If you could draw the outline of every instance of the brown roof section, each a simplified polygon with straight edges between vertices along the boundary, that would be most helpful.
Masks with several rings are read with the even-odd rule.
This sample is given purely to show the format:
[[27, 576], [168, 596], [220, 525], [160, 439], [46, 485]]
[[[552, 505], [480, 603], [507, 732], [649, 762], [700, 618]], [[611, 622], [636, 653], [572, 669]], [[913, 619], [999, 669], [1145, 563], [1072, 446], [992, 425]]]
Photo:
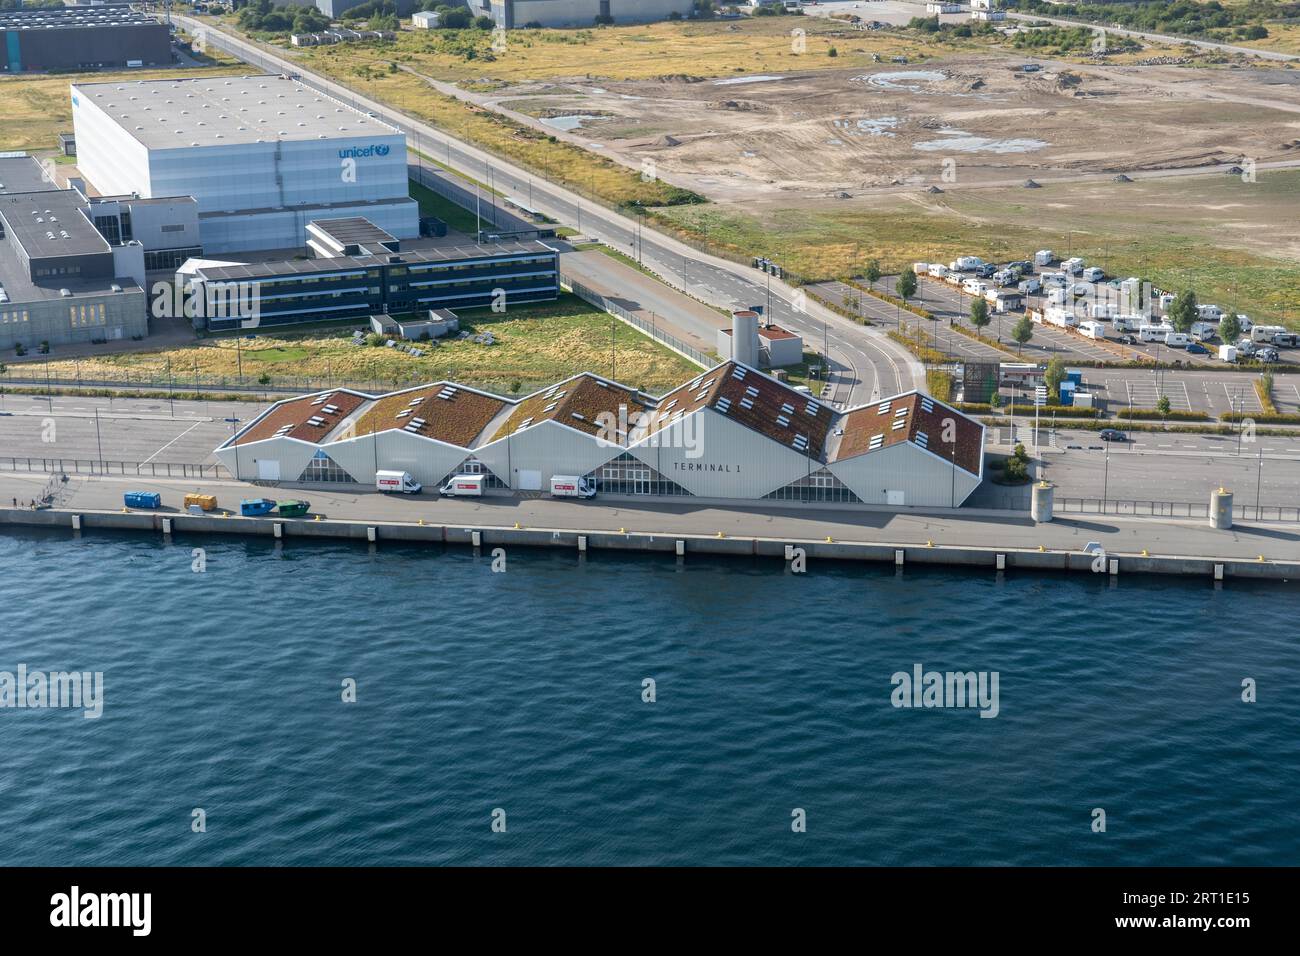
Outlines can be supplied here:
[[354, 433], [358, 436], [392, 429], [397, 429], [462, 447], [467, 448], [507, 404], [504, 400], [451, 383], [442, 382], [419, 388], [391, 394], [379, 399], [358, 419]]
[[765, 327], [761, 325], [758, 329], [759, 336], [772, 340], [777, 340], [797, 338], [796, 334], [775, 325], [770, 325]]
[[[977, 421], [929, 397], [915, 391], [844, 413], [840, 423], [843, 433], [834, 454], [834, 460], [842, 460], [885, 448], [909, 440], [945, 460], [954, 460], [958, 466], [975, 475], [980, 474], [983, 452], [983, 429]], [[944, 442], [945, 421], [952, 419], [955, 441], [951, 443]]]
[[365, 396], [347, 391], [338, 390], [316, 393], [280, 403], [236, 438], [231, 444], [243, 445], [276, 437], [286, 437], [319, 443], [342, 421], [368, 400]]
[[699, 376], [683, 386], [663, 396], [652, 415], [651, 425], [638, 440], [670, 425], [679, 417], [707, 406], [785, 446], [819, 459], [824, 459], [826, 439], [834, 418], [833, 410], [812, 396], [798, 391], [755, 370], [734, 362], [728, 362]]
[[629, 419], [642, 410], [648, 403], [639, 392], [587, 373], [584, 373], [523, 400], [490, 440], [494, 441], [505, 437], [524, 427], [552, 420], [592, 435], [600, 430], [599, 416], [606, 412], [618, 418], [620, 405], [626, 405]]

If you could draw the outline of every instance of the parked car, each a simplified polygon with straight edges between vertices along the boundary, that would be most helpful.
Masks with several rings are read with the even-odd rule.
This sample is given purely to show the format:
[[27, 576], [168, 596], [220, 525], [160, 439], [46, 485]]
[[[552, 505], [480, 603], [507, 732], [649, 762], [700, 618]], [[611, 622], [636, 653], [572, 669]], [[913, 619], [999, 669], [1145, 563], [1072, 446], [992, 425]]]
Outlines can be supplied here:
[[1268, 347], [1258, 349], [1254, 354], [1253, 358], [1261, 362], [1278, 362], [1280, 357], [1277, 349]]
[[1117, 429], [1106, 428], [1100, 431], [1099, 436], [1102, 441], [1109, 442], [1128, 442], [1127, 434]]
[[1130, 345], [1137, 345], [1138, 341], [1136, 337], [1130, 334], [1125, 334], [1120, 336], [1118, 340], [1121, 344]]
[[1196, 342], [1191, 342], [1186, 347], [1186, 351], [1191, 354], [1208, 355], [1209, 351], [1206, 347]]

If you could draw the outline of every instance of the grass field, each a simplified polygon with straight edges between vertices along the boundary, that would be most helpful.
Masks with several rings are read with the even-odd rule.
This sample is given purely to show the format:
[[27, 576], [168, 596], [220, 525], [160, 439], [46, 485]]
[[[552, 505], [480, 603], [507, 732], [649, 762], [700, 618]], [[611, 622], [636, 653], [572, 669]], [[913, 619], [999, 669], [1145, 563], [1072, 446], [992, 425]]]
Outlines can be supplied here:
[[69, 85], [73, 83], [112, 82], [126, 79], [133, 80], [229, 75], [245, 72], [248, 67], [221, 65], [211, 67], [168, 70], [139, 70], [124, 72], [107, 72], [13, 75], [0, 75], [0, 150], [54, 150], [58, 147], [57, 133], [73, 131]]
[[[844, 67], [870, 61], [872, 52], [886, 58], [902, 54], [912, 59], [925, 56], [926, 42], [909, 36], [848, 30], [843, 24], [816, 17], [786, 17], [731, 21], [672, 22], [575, 30], [513, 30], [494, 48], [492, 34], [485, 31], [402, 31], [394, 44], [319, 47], [298, 54], [305, 64], [342, 59], [358, 62], [395, 60], [433, 78], [450, 82], [469, 81], [474, 89], [491, 89], [493, 84], [577, 77], [628, 80], [673, 76], [719, 77], [734, 74]], [[802, 52], [796, 52], [795, 29], [804, 31]]]
[[555, 303], [520, 307], [500, 316], [484, 309], [460, 312], [462, 330], [477, 333], [491, 331], [497, 344], [489, 346], [454, 339], [435, 346], [426, 342], [426, 354], [419, 358], [386, 347], [352, 346], [351, 327], [328, 331], [267, 333], [252, 339], [224, 337], [183, 348], [49, 362], [53, 375], [135, 382], [172, 375], [177, 386], [182, 388], [198, 374], [200, 382], [236, 384], [242, 362], [244, 384], [255, 384], [264, 373], [274, 380], [306, 378], [334, 384], [372, 382], [395, 386], [448, 379], [509, 394], [516, 384], [523, 393], [585, 370], [608, 375], [611, 371], [611, 333], [617, 380], [655, 393], [670, 389], [698, 373], [699, 369], [629, 326], [613, 319], [570, 295]]

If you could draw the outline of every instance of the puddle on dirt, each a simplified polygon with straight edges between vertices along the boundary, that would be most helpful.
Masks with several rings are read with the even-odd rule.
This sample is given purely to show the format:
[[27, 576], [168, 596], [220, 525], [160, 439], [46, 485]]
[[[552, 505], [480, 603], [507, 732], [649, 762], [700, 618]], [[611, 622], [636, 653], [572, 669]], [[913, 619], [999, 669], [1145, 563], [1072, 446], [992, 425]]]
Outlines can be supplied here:
[[714, 81], [714, 85], [726, 86], [775, 81], [785, 79], [788, 77], [776, 75], [757, 75], [753, 76], [748, 76], [731, 78]]
[[886, 90], [900, 90], [912, 92], [924, 92], [922, 84], [943, 81], [947, 75], [940, 71], [913, 70], [915, 71], [897, 71], [878, 73], [856, 77], [852, 79]]
[[925, 141], [914, 144], [913, 148], [919, 151], [942, 151], [972, 153], [984, 152], [1001, 154], [1030, 152], [1049, 146], [1047, 142], [1035, 139], [1021, 138], [996, 139], [976, 136], [960, 129], [944, 129], [937, 131], [939, 135], [948, 138]]
[[542, 118], [540, 122], [549, 127], [563, 131], [571, 131], [581, 128], [585, 122], [599, 119], [603, 117], [586, 114], [572, 114], [563, 116]]

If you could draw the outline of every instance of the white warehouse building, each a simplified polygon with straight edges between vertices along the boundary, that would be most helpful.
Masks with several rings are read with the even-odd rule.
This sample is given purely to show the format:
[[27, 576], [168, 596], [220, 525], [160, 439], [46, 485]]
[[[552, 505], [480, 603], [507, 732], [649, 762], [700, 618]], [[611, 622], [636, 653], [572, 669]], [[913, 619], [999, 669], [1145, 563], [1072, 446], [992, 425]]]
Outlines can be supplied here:
[[984, 428], [979, 422], [915, 390], [842, 413], [746, 365], [730, 360], [659, 398], [586, 372], [522, 399], [510, 400], [445, 381], [378, 396], [340, 389], [279, 401], [216, 449], [215, 456], [240, 480], [356, 483], [374, 488], [377, 471], [407, 471], [430, 490], [459, 474], [486, 474], [489, 489], [526, 492], [545, 490], [555, 474], [590, 477], [601, 494], [624, 496], [691, 496], [712, 501], [768, 500], [904, 507], [956, 507], [982, 482]]
[[418, 205], [409, 197], [405, 135], [393, 127], [280, 75], [72, 84], [71, 96], [80, 172], [101, 195], [134, 195], [142, 198], [191, 196], [197, 201], [201, 245], [207, 254], [258, 249], [287, 249], [301, 246], [305, 227], [312, 220], [362, 216], [400, 239], [419, 236]]

